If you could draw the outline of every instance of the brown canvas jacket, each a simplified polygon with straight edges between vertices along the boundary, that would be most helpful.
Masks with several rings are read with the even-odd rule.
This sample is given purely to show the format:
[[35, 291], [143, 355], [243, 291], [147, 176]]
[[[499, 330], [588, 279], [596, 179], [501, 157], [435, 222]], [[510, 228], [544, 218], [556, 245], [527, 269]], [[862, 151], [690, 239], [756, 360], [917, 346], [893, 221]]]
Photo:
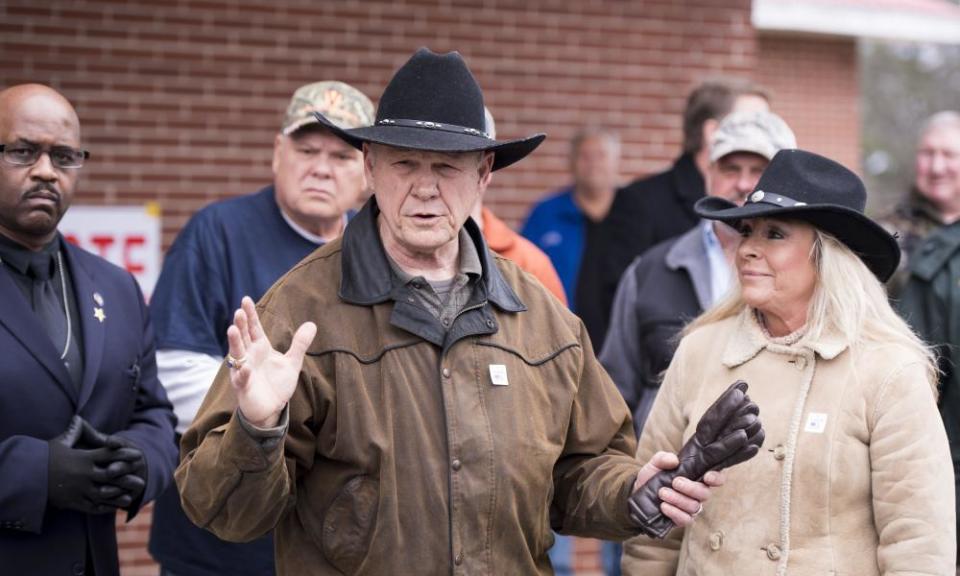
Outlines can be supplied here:
[[352, 222], [343, 238], [319, 249], [283, 277], [257, 305], [273, 346], [285, 351], [297, 326], [310, 319], [320, 327], [307, 355], [297, 391], [289, 404], [288, 430], [281, 450], [262, 445], [240, 426], [226, 369], [222, 369], [182, 444], [182, 461], [176, 476], [185, 510], [192, 520], [230, 541], [249, 540], [275, 528], [279, 574], [551, 574], [547, 551], [552, 543], [551, 526], [565, 533], [619, 539], [632, 535], [625, 502], [639, 466], [633, 457], [635, 441], [626, 405], [595, 357], [581, 322], [537, 283], [511, 263], [488, 252], [475, 225], [467, 228], [480, 253], [484, 272], [471, 300], [447, 331], [434, 317], [409, 302], [403, 286], [396, 286], [376, 230], [376, 205], [372, 201]]

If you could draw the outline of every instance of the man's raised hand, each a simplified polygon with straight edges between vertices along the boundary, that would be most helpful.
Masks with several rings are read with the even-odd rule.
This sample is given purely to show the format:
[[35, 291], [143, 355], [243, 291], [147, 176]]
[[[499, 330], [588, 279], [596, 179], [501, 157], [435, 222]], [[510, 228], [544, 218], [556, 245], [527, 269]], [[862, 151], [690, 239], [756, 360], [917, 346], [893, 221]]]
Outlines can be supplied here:
[[262, 327], [253, 300], [248, 297], [243, 297], [240, 309], [235, 312], [234, 322], [227, 330], [229, 352], [226, 360], [230, 369], [230, 380], [236, 394], [239, 408], [244, 417], [253, 425], [266, 428], [275, 426], [284, 407], [295, 391], [305, 354], [317, 331], [317, 326], [311, 322], [306, 322], [299, 327], [293, 336], [289, 350], [284, 354], [273, 348]]

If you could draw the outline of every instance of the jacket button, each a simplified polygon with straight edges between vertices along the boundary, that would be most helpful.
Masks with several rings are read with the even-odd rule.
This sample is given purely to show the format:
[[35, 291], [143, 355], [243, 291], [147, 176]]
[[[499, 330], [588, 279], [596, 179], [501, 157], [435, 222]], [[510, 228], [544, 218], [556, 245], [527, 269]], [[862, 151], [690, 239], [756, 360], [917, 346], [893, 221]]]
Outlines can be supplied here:
[[449, 327], [450, 323], [451, 323], [449, 318], [445, 318], [441, 321], [444, 327]]
[[805, 368], [807, 364], [807, 360], [806, 357], [802, 356], [800, 356], [796, 358], [796, 367], [800, 370], [806, 369]]
[[462, 465], [461, 461], [458, 459], [454, 459], [451, 464], [451, 466], [454, 471], [458, 471], [461, 469]]
[[775, 544], [769, 544], [766, 548], [766, 553], [768, 558], [773, 561], [778, 561], [781, 557], [781, 550], [779, 546]]
[[494, 320], [490, 319], [488, 319], [486, 320], [486, 324], [489, 328], [493, 328], [495, 325], [495, 324]]
[[721, 548], [723, 540], [723, 531], [718, 531], [710, 535], [709, 541], [709, 546], [712, 551], [717, 551]]
[[779, 461], [784, 460], [786, 455], [786, 448], [781, 444], [775, 447], [773, 451], [774, 458]]
[[445, 378], [449, 378], [450, 376], [450, 370], [447, 368], [443, 368], [442, 371], [442, 376]]
[[463, 556], [462, 552], [458, 552], [454, 560], [454, 563], [458, 566], [462, 564], [463, 560]]
[[85, 573], [85, 566], [81, 563], [77, 562], [72, 565], [72, 571], [74, 576], [83, 576]]

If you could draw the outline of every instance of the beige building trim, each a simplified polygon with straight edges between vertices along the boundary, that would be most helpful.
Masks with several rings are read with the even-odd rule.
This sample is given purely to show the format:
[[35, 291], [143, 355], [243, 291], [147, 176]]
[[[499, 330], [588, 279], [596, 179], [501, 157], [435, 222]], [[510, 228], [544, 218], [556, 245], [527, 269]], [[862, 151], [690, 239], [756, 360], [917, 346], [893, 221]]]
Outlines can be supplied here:
[[752, 4], [752, 24], [759, 32], [782, 32], [807, 33], [849, 37], [859, 37], [954, 44], [960, 44], [960, 7], [944, 0], [755, 0]]

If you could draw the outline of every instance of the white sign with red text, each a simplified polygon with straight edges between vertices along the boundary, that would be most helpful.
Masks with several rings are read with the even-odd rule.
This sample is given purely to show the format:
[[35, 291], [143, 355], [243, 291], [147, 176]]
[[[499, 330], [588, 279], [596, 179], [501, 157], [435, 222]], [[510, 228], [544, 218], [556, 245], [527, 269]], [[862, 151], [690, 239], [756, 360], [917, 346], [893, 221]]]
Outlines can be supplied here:
[[160, 274], [162, 232], [160, 212], [156, 202], [140, 206], [96, 206], [74, 205], [69, 208], [58, 228], [67, 240], [129, 271], [137, 279], [148, 300]]

